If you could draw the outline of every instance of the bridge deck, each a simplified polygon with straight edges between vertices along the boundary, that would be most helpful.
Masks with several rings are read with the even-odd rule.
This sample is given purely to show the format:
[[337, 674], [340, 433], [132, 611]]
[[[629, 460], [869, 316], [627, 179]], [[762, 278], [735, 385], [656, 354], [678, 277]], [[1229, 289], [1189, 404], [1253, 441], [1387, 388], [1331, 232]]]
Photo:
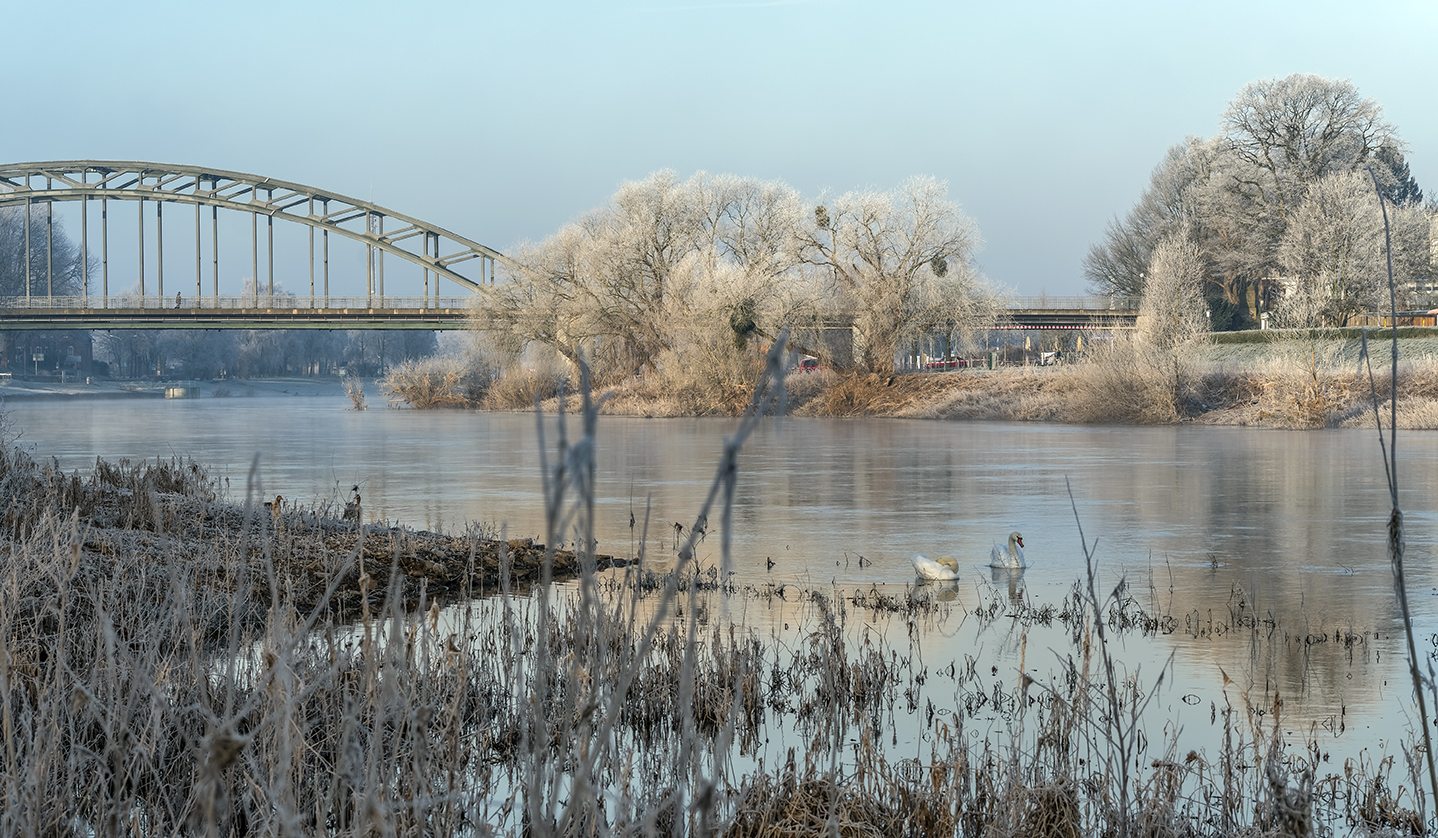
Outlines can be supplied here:
[[466, 328], [470, 312], [468, 308], [286, 308], [212, 309], [206, 308], [135, 309], [9, 309], [0, 314], [0, 330], [52, 330], [75, 329], [115, 330], [136, 329], [325, 329], [449, 330]]
[[0, 330], [119, 329], [254, 329], [261, 328], [362, 330], [366, 329], [445, 330], [465, 328], [473, 297], [294, 297], [286, 295], [197, 296], [180, 294], [178, 298], [118, 296], [8, 298], [0, 301]]
[[[280, 295], [198, 296], [180, 294], [176, 297], [118, 296], [0, 298], [0, 330], [129, 329], [346, 329], [452, 330], [466, 328], [474, 297], [320, 297]], [[1137, 312], [1129, 305], [1098, 308], [1090, 298], [1057, 299], [1019, 299], [998, 329], [1025, 330], [1098, 330], [1133, 329]]]

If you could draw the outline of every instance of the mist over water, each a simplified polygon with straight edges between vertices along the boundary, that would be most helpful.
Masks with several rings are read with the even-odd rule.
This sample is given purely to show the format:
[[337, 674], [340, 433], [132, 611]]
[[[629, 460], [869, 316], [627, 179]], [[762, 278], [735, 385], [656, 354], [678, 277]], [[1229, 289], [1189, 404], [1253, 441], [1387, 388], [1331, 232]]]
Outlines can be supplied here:
[[[1152, 710], [1159, 718], [1208, 722], [1211, 708], [1246, 691], [1256, 707], [1283, 696], [1288, 720], [1298, 728], [1318, 727], [1351, 744], [1401, 734], [1411, 702], [1383, 535], [1389, 502], [1374, 431], [1276, 431], [1202, 427], [1120, 428], [892, 420], [787, 419], [766, 421], [743, 450], [730, 534], [736, 583], [911, 594], [911, 553], [955, 556], [962, 567], [958, 585], [918, 593], [953, 598], [956, 616], [947, 626], [925, 629], [924, 653], [931, 666], [968, 658], [1011, 671], [1021, 656], [1037, 677], [1053, 670], [1061, 638], [989, 628], [977, 635], [960, 627], [962, 613], [1000, 592], [1058, 605], [1085, 572], [1074, 508], [1101, 564], [1100, 583], [1110, 589], [1122, 578], [1139, 606], [1171, 617], [1169, 634], [1125, 640], [1123, 655], [1153, 679], [1171, 651], [1175, 666], [1169, 691]], [[359, 484], [367, 515], [422, 529], [458, 530], [468, 521], [502, 524], [510, 537], [543, 536], [539, 436], [534, 415], [373, 409], [355, 413], [341, 397], [14, 401], [9, 407], [23, 445], [69, 469], [86, 469], [96, 458], [192, 457], [229, 482], [231, 498], [243, 500], [256, 453], [255, 499], [279, 494], [304, 505], [342, 500]], [[601, 554], [633, 555], [648, 519], [647, 559], [659, 567], [674, 556], [675, 523], [690, 527], [708, 490], [724, 438], [738, 423], [727, 419], [655, 420], [603, 417], [599, 425], [597, 535]], [[1410, 590], [1423, 654], [1438, 626], [1433, 530], [1438, 502], [1438, 433], [1404, 433], [1399, 438], [1399, 476], [1407, 524]], [[989, 548], [1013, 530], [1023, 532], [1030, 569], [1015, 577], [987, 568]], [[782, 634], [791, 613], [781, 601], [745, 610], [744, 621]], [[725, 522], [716, 512], [698, 549], [701, 565], [720, 565]], [[902, 649], [903, 620], [873, 626]], [[553, 416], [543, 430], [551, 453], [559, 437]], [[1342, 645], [1333, 637], [1348, 631], [1362, 640]]]

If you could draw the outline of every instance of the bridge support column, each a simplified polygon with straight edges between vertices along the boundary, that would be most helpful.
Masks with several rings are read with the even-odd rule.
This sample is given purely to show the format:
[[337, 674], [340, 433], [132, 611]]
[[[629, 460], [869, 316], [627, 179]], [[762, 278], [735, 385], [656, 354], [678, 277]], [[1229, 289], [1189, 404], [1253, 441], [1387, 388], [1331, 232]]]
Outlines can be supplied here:
[[[314, 307], [315, 275], [314, 262], [315, 264], [314, 228], [311, 224], [308, 228], [309, 262], [309, 304], [312, 309]], [[312, 196], [308, 203], [309, 215], [312, 219], [314, 215], [314, 200]]]
[[157, 223], [157, 293], [159, 297], [159, 307], [164, 308], [163, 269], [163, 228], [162, 201], [156, 201]]
[[102, 301], [102, 308], [108, 308], [108, 217], [107, 198], [102, 198]]
[[88, 203], [88, 196], [82, 196], [81, 205], [82, 226], [81, 237], [81, 262], [82, 284], [82, 297], [85, 307], [89, 307], [88, 298], [88, 217], [87, 213]]
[[144, 201], [142, 197], [138, 203], [139, 208], [138, 217], [138, 257], [139, 279], [140, 307], [144, 308], [144, 279], [145, 275], [144, 262], [144, 216], [143, 209]]
[[257, 213], [252, 212], [252, 271], [253, 293], [253, 301], [256, 308], [258, 308], [258, 252], [257, 221], [258, 217]]
[[[53, 304], [53, 201], [46, 201], [46, 221], [47, 275], [47, 301]], [[47, 183], [47, 192], [49, 187]]]

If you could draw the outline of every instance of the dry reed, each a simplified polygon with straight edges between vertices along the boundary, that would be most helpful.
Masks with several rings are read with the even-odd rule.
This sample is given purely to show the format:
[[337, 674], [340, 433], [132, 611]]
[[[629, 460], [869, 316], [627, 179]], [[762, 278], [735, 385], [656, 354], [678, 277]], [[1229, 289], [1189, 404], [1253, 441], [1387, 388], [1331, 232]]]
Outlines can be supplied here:
[[[635, 835], [1165, 835], [1296, 834], [1316, 823], [1396, 829], [1423, 826], [1386, 764], [1348, 763], [1340, 776], [1314, 777], [1257, 714], [1223, 713], [1226, 744], [1215, 756], [1173, 754], [1171, 741], [1139, 746], [1151, 695], [1106, 649], [1111, 635], [1177, 631], [1173, 616], [1145, 610], [1122, 587], [1101, 598], [1092, 580], [1056, 607], [984, 585], [972, 604], [879, 591], [792, 591], [734, 584], [728, 565], [701, 569], [694, 562], [694, 526], [674, 568], [633, 566], [601, 575], [592, 549], [571, 554], [579, 576], [569, 587], [552, 584], [566, 569], [559, 542], [590, 544], [598, 409], [582, 386], [576, 435], [563, 420], [545, 431], [546, 548], [498, 539], [494, 595], [440, 609], [422, 538], [291, 509], [275, 517], [225, 505], [203, 471], [181, 460], [144, 466], [102, 464], [86, 479], [0, 448], [7, 544], [0, 570], [0, 800], [0, 834]], [[1061, 626], [1074, 648], [1048, 684], [1006, 671], [989, 678], [968, 661], [924, 662], [917, 628], [897, 649], [863, 627], [888, 618], [919, 625], [956, 611], [982, 625]], [[729, 523], [739, 447], [761, 410], [782, 409], [782, 370], [770, 354], [771, 384], [755, 391], [747, 421], [729, 441], [701, 517]], [[730, 614], [731, 605], [778, 597], [803, 621], [797, 638], [765, 637]], [[900, 758], [885, 744], [904, 715], [930, 732], [923, 753]], [[804, 744], [772, 768], [764, 763], [763, 741], [781, 729]], [[179, 536], [194, 526], [222, 534], [209, 554]], [[311, 555], [325, 555], [319, 576], [293, 573]], [[522, 564], [537, 555], [535, 586], [521, 588]], [[1005, 718], [1007, 734], [985, 733], [982, 718]], [[334, 620], [350, 578], [358, 597]], [[470, 539], [467, 562], [483, 551]]]

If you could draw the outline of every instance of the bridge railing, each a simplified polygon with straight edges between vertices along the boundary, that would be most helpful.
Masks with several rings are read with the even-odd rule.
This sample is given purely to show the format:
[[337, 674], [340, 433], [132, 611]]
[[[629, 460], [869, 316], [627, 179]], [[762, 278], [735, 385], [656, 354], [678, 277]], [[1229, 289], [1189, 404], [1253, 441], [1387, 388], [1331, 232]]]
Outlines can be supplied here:
[[1040, 295], [1015, 297], [1011, 298], [1009, 308], [1013, 310], [1059, 310], [1108, 311], [1135, 311], [1139, 309], [1140, 298], [1124, 296], [1060, 296]]
[[273, 295], [262, 294], [222, 295], [188, 295], [181, 293], [177, 296], [143, 295], [8, 296], [0, 298], [0, 309], [49, 310], [94, 310], [103, 309], [126, 310], [146, 309], [305, 310], [366, 309], [466, 309], [473, 304], [474, 296], [446, 297], [405, 296]]

